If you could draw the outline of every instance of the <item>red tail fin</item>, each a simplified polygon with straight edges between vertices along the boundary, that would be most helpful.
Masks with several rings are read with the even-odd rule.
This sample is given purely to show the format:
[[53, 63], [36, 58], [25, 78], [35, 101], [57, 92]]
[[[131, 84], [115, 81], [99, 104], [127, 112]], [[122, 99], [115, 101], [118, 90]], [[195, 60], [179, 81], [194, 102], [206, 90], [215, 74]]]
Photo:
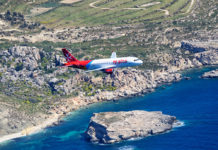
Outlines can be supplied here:
[[77, 61], [79, 61], [66, 50], [68, 49], [63, 48], [62, 51], [65, 57], [67, 62]]

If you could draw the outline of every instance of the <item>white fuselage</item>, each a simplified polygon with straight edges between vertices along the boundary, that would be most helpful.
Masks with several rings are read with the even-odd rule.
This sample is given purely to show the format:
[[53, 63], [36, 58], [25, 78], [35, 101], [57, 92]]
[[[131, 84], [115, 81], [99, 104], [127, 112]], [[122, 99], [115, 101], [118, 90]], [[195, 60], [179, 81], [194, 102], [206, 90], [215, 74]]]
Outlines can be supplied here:
[[121, 57], [119, 58], [113, 58], [103, 59], [93, 60], [88, 64], [87, 64], [86, 68], [89, 70], [93, 70], [99, 68], [114, 68], [129, 67], [141, 65], [144, 62], [136, 57]]

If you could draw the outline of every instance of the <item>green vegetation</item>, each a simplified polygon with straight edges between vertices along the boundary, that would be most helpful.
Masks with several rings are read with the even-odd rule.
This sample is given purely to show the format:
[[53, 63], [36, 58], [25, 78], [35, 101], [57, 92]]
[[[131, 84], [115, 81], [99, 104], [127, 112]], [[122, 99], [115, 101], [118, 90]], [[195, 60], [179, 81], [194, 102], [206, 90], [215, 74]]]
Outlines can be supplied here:
[[[4, 12], [7, 10], [21, 12], [30, 16], [30, 18], [45, 25], [49, 27], [54, 27], [61, 26], [59, 27], [68, 26], [88, 26], [103, 25], [107, 24], [109, 25], [113, 24], [114, 25], [127, 24], [138, 23], [148, 21], [156, 21], [174, 19], [171, 17], [179, 16], [187, 11], [191, 4], [191, 0], [158, 0], [160, 1], [152, 0], [111, 0], [113, 1], [103, 0], [98, 1], [96, 0], [88, 0], [77, 2], [78, 3], [66, 4], [60, 3], [60, 0], [37, 0], [33, 3], [29, 2], [28, 4], [25, 0], [19, 0], [9, 1], [1, 0], [0, 3], [3, 5], [0, 5], [1, 11]], [[36, 16], [31, 16], [30, 13], [33, 8], [52, 8], [51, 10], [42, 13]], [[169, 11], [169, 15], [167, 15], [166, 11]]]
[[109, 85], [108, 86], [107, 85], [105, 89], [108, 91], [115, 91], [117, 88], [115, 86]]
[[0, 90], [0, 103], [7, 104], [7, 106], [10, 106], [15, 108], [13, 109], [17, 109], [21, 111], [24, 111], [29, 114], [29, 115], [34, 114], [37, 112], [45, 112], [46, 110], [46, 108], [47, 104], [31, 103], [31, 101], [27, 100], [23, 100], [22, 98], [22, 100], [16, 97], [8, 95], [8, 94], [6, 95], [2, 93], [1, 92]]
[[[48, 67], [48, 64], [54, 63], [54, 55], [59, 54], [62, 56], [61, 51], [54, 50], [66, 47], [76, 58], [81, 59], [106, 58], [110, 57], [112, 51], [116, 51], [119, 57], [126, 56], [136, 56], [143, 60], [144, 64], [138, 68], [143, 69], [157, 69], [162, 68], [157, 60], [153, 60], [157, 54], [168, 54], [173, 56], [177, 55], [172, 45], [176, 42], [186, 39], [192, 39], [198, 36], [195, 31], [208, 31], [216, 28], [217, 22], [216, 18], [218, 10], [211, 11], [211, 6], [215, 1], [201, 1], [199, 8], [195, 8], [193, 15], [188, 16], [187, 12], [190, 8], [191, 0], [99, 0], [85, 0], [71, 4], [62, 4], [58, 2], [61, 0], [35, 0], [34, 3], [23, 0], [14, 0], [12, 1], [0, 0], [0, 10], [4, 15], [6, 12], [6, 18], [10, 20], [16, 20], [19, 13], [24, 14], [28, 21], [37, 21], [45, 25], [50, 28], [80, 26], [94, 26], [105, 25], [100, 30], [107, 33], [110, 28], [115, 26], [122, 27], [126, 27], [130, 31], [121, 37], [112, 39], [98, 39], [94, 40], [90, 38], [91, 41], [87, 41], [76, 43], [43, 41], [34, 43], [26, 42], [11, 41], [2, 39], [0, 41], [0, 49], [4, 50], [15, 45], [28, 46], [42, 48], [45, 53], [38, 62], [40, 71], [41, 69], [43, 74], [51, 73], [56, 69]], [[51, 87], [41, 86], [38, 88], [26, 81], [11, 81], [7, 83], [0, 83], [0, 93], [6, 93], [8, 97], [12, 97], [25, 109], [35, 111], [35, 108], [39, 109], [43, 108], [60, 98], [61, 91], [54, 91]], [[78, 89], [66, 96], [77, 96], [81, 90], [87, 96], [92, 96], [99, 91], [115, 91], [117, 88], [111, 84], [100, 85], [89, 84], [85, 82], [78, 85]], [[0, 63], [9, 67], [13, 66], [18, 71], [23, 68], [23, 64], [19, 63], [15, 64], [13, 60], [6, 61], [0, 56]], [[56, 78], [66, 80], [72, 77], [75, 74], [69, 69], [67, 73], [57, 74]], [[31, 9], [40, 7], [52, 9], [35, 16], [31, 14]], [[16, 32], [15, 38], [17, 34], [30, 34], [41, 30], [34, 31], [24, 30], [27, 28], [21, 28], [22, 32]], [[146, 7], [146, 9], [142, 9], [144, 4], [152, 3], [153, 2], [161, 2]], [[87, 34], [99, 34], [92, 28], [87, 28], [87, 30], [92, 30]], [[97, 72], [92, 73], [95, 77], [100, 76], [105, 76], [107, 75]], [[55, 84], [59, 87], [65, 83], [61, 81]], [[98, 8], [89, 7], [94, 2], [93, 6]], [[0, 72], [0, 79], [4, 73]], [[10, 10], [10, 15], [7, 14], [7, 10]], [[11, 91], [10, 87], [14, 87]], [[18, 17], [22, 20], [23, 17]], [[167, 41], [163, 42], [165, 38]], [[169, 16], [167, 13], [169, 10]], [[79, 36], [85, 36], [81, 34]]]
[[29, 10], [37, 6], [48, 7], [52, 6], [52, 7], [55, 5], [51, 3], [58, 3], [59, 0], [31, 0], [27, 2], [26, 0], [0, 0], [0, 11], [3, 12], [7, 11], [7, 10], [19, 12], [27, 14], [31, 11]]
[[[11, 81], [7, 83], [1, 83], [0, 86], [0, 92], [5, 92], [10, 96], [16, 97], [17, 99], [21, 99], [30, 101], [32, 103], [37, 103], [42, 101], [44, 96], [45, 99], [49, 97], [47, 96], [50, 96], [50, 91], [48, 87], [42, 87], [42, 89], [39, 89], [33, 86], [32, 85], [32, 84], [26, 81]], [[10, 89], [10, 87], [13, 87], [13, 90]]]
[[93, 90], [94, 90], [91, 84], [84, 83], [84, 85], [82, 87], [83, 91], [85, 92], [87, 96], [93, 96], [94, 94]]
[[18, 71], [19, 71], [23, 69], [23, 63], [21, 62], [17, 64], [16, 63], [15, 70]]
[[[51, 27], [64, 26], [79, 26], [84, 25], [89, 26], [107, 24], [114, 24], [112, 25], [137, 23], [146, 21], [150, 20], [152, 21], [167, 20], [172, 18], [172, 16], [182, 14], [190, 5], [190, 0], [159, 0], [160, 3], [152, 4], [152, 3], [158, 1], [152, 0], [153, 1], [145, 0], [139, 0], [135, 1], [131, 0], [115, 0], [111, 1], [103, 0], [100, 1], [92, 0], [81, 1], [81, 2], [70, 5], [58, 5], [52, 10], [35, 17], [35, 20], [41, 23]], [[167, 11], [169, 11], [169, 15], [166, 14]], [[149, 4], [151, 4], [144, 7], [144, 5]]]
[[116, 87], [111, 85], [112, 84], [102, 85], [89, 84], [85, 82], [82, 87], [82, 91], [85, 92], [86, 96], [94, 96], [97, 90], [106, 91], [115, 91], [117, 88]]

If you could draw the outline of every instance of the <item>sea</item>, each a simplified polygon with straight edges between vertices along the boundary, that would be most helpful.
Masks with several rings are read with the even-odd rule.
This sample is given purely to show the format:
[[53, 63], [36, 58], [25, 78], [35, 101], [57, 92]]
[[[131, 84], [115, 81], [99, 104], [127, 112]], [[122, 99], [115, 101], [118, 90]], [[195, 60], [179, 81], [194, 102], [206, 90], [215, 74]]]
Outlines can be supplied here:
[[[218, 67], [210, 67], [206, 68], [194, 69], [183, 72], [183, 76], [192, 78], [189, 80], [182, 79], [181, 81], [162, 86], [156, 89], [155, 92], [150, 93], [143, 96], [130, 98], [121, 99], [118, 101], [104, 102], [88, 106], [73, 112], [66, 116], [59, 125], [47, 128], [38, 133], [28, 136], [8, 141], [0, 144], [0, 150], [218, 150], [218, 79], [203, 79], [199, 77], [205, 72], [216, 68]], [[113, 111], [130, 111], [132, 110], [161, 111], [165, 114], [176, 116], [180, 123], [178, 126], [176, 126], [169, 132], [144, 138], [132, 139], [114, 144], [94, 144], [87, 141], [84, 137], [84, 133], [88, 126], [91, 117], [93, 113]]]

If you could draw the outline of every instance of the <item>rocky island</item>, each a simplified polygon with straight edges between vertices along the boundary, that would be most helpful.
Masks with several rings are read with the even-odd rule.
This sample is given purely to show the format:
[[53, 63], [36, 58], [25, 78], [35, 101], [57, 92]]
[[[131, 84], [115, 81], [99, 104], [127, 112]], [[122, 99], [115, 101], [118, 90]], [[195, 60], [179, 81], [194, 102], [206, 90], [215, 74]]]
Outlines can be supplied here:
[[213, 70], [209, 72], [205, 72], [202, 76], [202, 78], [218, 78], [218, 69], [214, 70]]
[[153, 112], [134, 110], [136, 111], [131, 111], [123, 112], [125, 111], [117, 112], [109, 112], [95, 113], [91, 119], [89, 126], [86, 132], [86, 138], [92, 142], [108, 144], [114, 143], [133, 138], [144, 137], [145, 137], [165, 132], [171, 129], [172, 129], [173, 125], [176, 121], [176, 117], [162, 114], [162, 112]]

